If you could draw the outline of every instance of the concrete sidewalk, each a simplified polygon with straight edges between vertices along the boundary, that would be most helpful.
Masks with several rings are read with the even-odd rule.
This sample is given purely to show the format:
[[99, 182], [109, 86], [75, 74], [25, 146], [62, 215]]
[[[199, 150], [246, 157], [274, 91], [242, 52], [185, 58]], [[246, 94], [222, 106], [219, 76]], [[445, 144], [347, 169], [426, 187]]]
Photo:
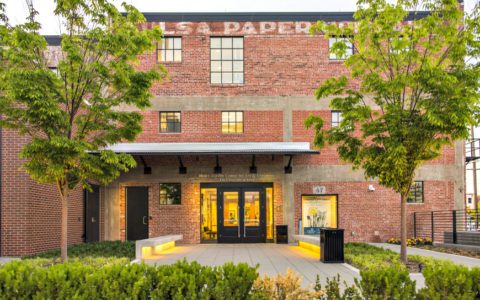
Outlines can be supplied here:
[[[465, 265], [469, 267], [480, 267], [480, 259], [472, 258], [464, 256], [457, 255], [439, 252], [428, 250], [412, 247], [407, 247], [407, 255], [417, 255], [428, 256], [433, 258], [449, 260], [457, 264], [461, 264]], [[375, 246], [380, 247], [394, 251], [400, 254], [400, 245], [397, 245], [385, 243], [369, 243]]]
[[318, 255], [294, 245], [268, 244], [196, 244], [194, 245], [180, 245], [152, 258], [144, 261], [149, 264], [171, 264], [176, 262], [185, 258], [189, 261], [196, 261], [202, 265], [215, 266], [219, 266], [229, 262], [238, 263], [243, 262], [247, 263], [251, 266], [259, 265], [259, 272], [260, 276], [267, 274], [270, 276], [274, 276], [280, 273], [285, 273], [288, 267], [303, 277], [302, 286], [306, 287], [310, 284], [315, 283], [318, 274], [323, 287], [327, 279], [339, 274], [341, 277], [341, 282], [345, 281], [350, 285], [354, 284], [354, 278], [359, 278], [359, 273], [346, 264], [325, 264], [320, 261]]

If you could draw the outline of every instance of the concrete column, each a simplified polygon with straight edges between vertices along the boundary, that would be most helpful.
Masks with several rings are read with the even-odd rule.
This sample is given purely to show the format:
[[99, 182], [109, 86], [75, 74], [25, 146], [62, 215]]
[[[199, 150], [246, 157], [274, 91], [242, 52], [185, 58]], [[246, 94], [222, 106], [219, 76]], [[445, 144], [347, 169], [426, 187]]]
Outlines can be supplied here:
[[[282, 186], [283, 190], [283, 208], [284, 224], [288, 225], [288, 234], [289, 242], [293, 242], [292, 238], [295, 233], [295, 226], [297, 226], [295, 220], [295, 210], [294, 185], [295, 167], [293, 167], [293, 174], [284, 174], [284, 178]], [[285, 166], [288, 162], [287, 156], [284, 160]]]

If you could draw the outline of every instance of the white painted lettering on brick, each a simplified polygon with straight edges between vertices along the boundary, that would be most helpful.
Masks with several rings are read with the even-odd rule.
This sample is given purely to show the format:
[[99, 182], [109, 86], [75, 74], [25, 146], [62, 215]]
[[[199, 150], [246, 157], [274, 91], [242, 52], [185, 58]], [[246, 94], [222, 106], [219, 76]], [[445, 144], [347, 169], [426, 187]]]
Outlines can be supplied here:
[[193, 30], [191, 26], [192, 24], [192, 22], [180, 22], [176, 24], [177, 35], [178, 34], [191, 34]]
[[256, 34], [258, 33], [255, 27], [252, 22], [245, 22], [245, 23], [241, 31], [244, 34]]
[[278, 25], [278, 32], [281, 34], [293, 34], [295, 33], [294, 26], [294, 22], [279, 22]]
[[224, 34], [229, 34], [234, 33], [239, 31], [240, 27], [240, 23], [236, 22], [224, 22]]
[[205, 22], [200, 22], [198, 26], [196, 32], [199, 34], [207, 34], [205, 35], [211, 34], [211, 31], [209, 25]]
[[298, 21], [300, 22], [295, 22], [295, 32], [298, 34], [304, 33], [307, 34], [309, 33], [309, 29], [311, 25], [311, 23], [310, 22]]
[[167, 31], [166, 28], [165, 22], [159, 22], [160, 27], [164, 35], [168, 35], [173, 34], [175, 33], [172, 31]]
[[263, 34], [271, 32], [274, 32], [276, 28], [276, 23], [274, 22], [260, 22], [260, 33]]

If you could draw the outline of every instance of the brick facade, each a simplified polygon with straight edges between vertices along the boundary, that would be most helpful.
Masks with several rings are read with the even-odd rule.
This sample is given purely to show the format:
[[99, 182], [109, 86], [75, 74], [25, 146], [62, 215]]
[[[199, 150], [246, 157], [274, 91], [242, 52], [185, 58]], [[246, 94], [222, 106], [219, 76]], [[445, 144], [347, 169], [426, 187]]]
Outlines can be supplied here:
[[[314, 133], [312, 129], [306, 130], [303, 122], [310, 113], [322, 117], [328, 127], [332, 121], [328, 98], [315, 101], [313, 94], [323, 80], [347, 73], [342, 61], [328, 59], [328, 41], [321, 35], [309, 36], [308, 27], [318, 19], [292, 21], [281, 19], [250, 22], [253, 16], [222, 22], [210, 22], [180, 19], [176, 22], [159, 22], [148, 18], [144, 28], [163, 27], [165, 36], [182, 37], [182, 62], [163, 62], [169, 73], [169, 79], [151, 87], [153, 107], [142, 112], [144, 130], [135, 141], [141, 143], [225, 143], [274, 142], [313, 142]], [[312, 194], [313, 186], [325, 186], [327, 194], [338, 194], [338, 214], [339, 226], [345, 228], [346, 241], [377, 241], [399, 236], [400, 200], [396, 194], [372, 181], [366, 181], [361, 172], [354, 172], [339, 159], [335, 147], [327, 146], [317, 155], [297, 155], [293, 157], [293, 174], [285, 174], [284, 170], [289, 158], [282, 155], [256, 155], [257, 174], [249, 174], [249, 167], [252, 163], [252, 155], [218, 155], [219, 162], [223, 169], [222, 175], [212, 173], [217, 160], [214, 155], [189, 155], [181, 157], [183, 165], [188, 168], [187, 174], [178, 174], [179, 161], [176, 156], [135, 156], [137, 167], [122, 175], [109, 185], [101, 188], [100, 203], [100, 239], [126, 240], [125, 188], [131, 186], [149, 186], [149, 237], [171, 234], [184, 234], [183, 243], [200, 243], [200, 184], [215, 182], [271, 182], [274, 186], [274, 199], [273, 208], [275, 225], [288, 224], [290, 236], [298, 231], [298, 221], [301, 217], [301, 194]], [[58, 248], [60, 243], [60, 203], [54, 186], [37, 185], [22, 171], [18, 170], [21, 164], [18, 154], [26, 139], [17, 136], [14, 132], [3, 130], [1, 154], [2, 165], [1, 246], [2, 255], [22, 255]], [[463, 206], [464, 168], [463, 149], [445, 147], [443, 156], [422, 166], [416, 179], [424, 181], [424, 204], [408, 204], [409, 234], [413, 234], [411, 213], [418, 211], [459, 209]], [[232, 36], [244, 38], [244, 84], [210, 84], [210, 36]], [[84, 232], [84, 205], [82, 191], [78, 190], [72, 196], [69, 213], [69, 244], [82, 243]], [[182, 194], [180, 205], [159, 205], [159, 183], [181, 182]], [[221, 111], [243, 111], [243, 133], [227, 134], [221, 131]], [[159, 133], [159, 111], [181, 111], [181, 133]], [[147, 70], [157, 65], [157, 53], [150, 53], [139, 56], [138, 70]], [[327, 21], [333, 21], [343, 26], [345, 19], [330, 16]], [[143, 174], [143, 161], [152, 168], [152, 174]], [[374, 192], [367, 191], [370, 184], [376, 188]], [[352, 82], [351, 87], [356, 88], [359, 82]]]
[[[17, 158], [22, 146], [29, 140], [25, 137], [19, 137], [14, 131], [2, 130], [2, 141], [1, 156], [2, 162], [1, 193], [2, 197], [1, 208], [1, 256], [16, 256], [32, 254], [58, 248], [60, 247], [61, 222], [61, 205], [57, 187], [53, 185], [41, 185], [33, 181], [23, 170], [19, 170], [23, 161]], [[68, 231], [68, 244], [71, 245], [83, 242], [84, 226], [83, 197], [82, 190], [78, 189], [71, 194], [69, 202]]]

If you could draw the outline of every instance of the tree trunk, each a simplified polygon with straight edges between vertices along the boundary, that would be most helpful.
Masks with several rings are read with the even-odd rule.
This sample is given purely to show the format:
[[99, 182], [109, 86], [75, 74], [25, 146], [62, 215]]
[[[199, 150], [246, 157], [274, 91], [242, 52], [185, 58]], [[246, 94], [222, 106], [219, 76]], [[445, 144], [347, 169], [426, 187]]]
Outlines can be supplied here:
[[67, 237], [68, 227], [67, 229], [68, 223], [68, 193], [64, 193], [64, 196], [62, 200], [62, 204], [61, 229], [61, 261], [62, 263], [66, 261], [67, 259]]
[[405, 265], [407, 262], [407, 223], [406, 202], [406, 195], [402, 194], [401, 197], [401, 247], [400, 256], [401, 260]]

